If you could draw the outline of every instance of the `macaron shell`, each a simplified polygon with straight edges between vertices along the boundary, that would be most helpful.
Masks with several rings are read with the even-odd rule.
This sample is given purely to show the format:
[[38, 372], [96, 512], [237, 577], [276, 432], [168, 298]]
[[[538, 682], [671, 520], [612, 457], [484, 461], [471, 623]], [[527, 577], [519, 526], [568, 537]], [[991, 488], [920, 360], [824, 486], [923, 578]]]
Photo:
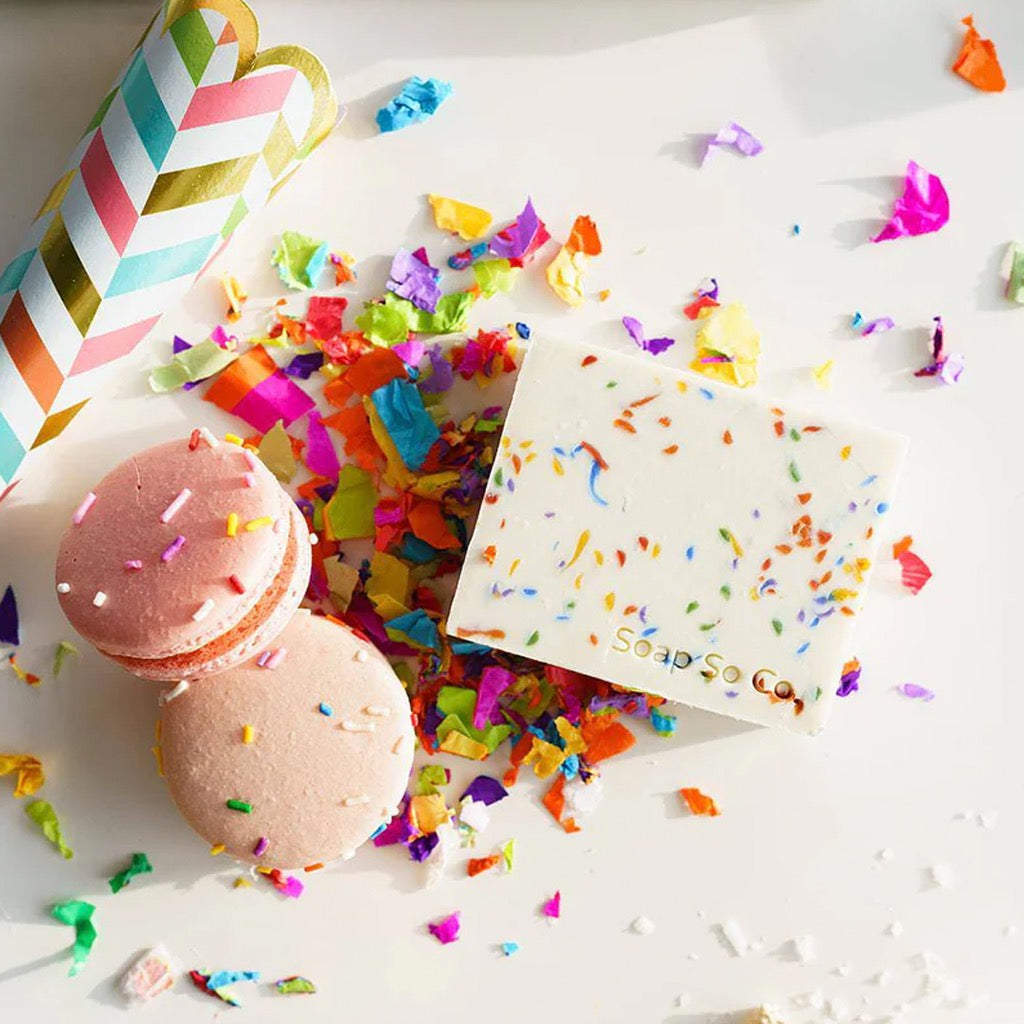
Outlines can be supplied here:
[[237, 625], [197, 650], [157, 659], [146, 659], [110, 656], [135, 676], [156, 681], [193, 680], [226, 671], [267, 647], [286, 626], [296, 611], [308, 587], [312, 561], [308, 529], [299, 509], [293, 505], [289, 517], [290, 529], [285, 557], [278, 575], [257, 603]]
[[[378, 651], [342, 625], [300, 610], [273, 644], [288, 652], [276, 669], [259, 668], [254, 658], [228, 672], [197, 681], [162, 708], [162, 759], [169, 790], [184, 818], [211, 846], [223, 844], [229, 856], [265, 867], [295, 869], [348, 856], [394, 815], [404, 794], [412, 764], [414, 742], [409, 701], [398, 678]], [[228, 799], [251, 805], [251, 814], [227, 808]], [[252, 728], [252, 743], [244, 743], [245, 725]], [[268, 841], [262, 855], [254, 854], [264, 837]]]
[[[236, 625], [255, 606], [280, 571], [288, 541], [287, 511], [292, 504], [270, 472], [250, 453], [236, 445], [222, 443], [213, 448], [203, 441], [193, 450], [181, 439], [147, 449], [113, 469], [94, 489], [95, 500], [79, 524], [71, 523], [61, 542], [56, 571], [60, 604], [73, 627], [88, 641], [110, 655], [155, 659], [198, 649]], [[186, 488], [191, 493], [166, 524], [160, 519]], [[182, 547], [166, 562], [162, 556], [179, 536], [186, 538]], [[236, 536], [228, 537], [227, 522], [230, 512], [239, 518]], [[245, 586], [242, 594], [231, 583], [233, 574]], [[208, 601], [214, 602], [205, 615], [195, 616]], [[126, 565], [134, 560], [143, 563], [140, 569]], [[106, 597], [97, 605], [97, 592]]]

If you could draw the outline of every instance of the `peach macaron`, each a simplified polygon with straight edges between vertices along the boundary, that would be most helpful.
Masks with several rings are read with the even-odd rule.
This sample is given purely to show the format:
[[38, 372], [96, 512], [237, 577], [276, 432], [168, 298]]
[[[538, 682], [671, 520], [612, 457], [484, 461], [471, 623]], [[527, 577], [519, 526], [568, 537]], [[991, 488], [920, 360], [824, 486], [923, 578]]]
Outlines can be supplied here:
[[75, 630], [98, 650], [139, 677], [160, 681], [194, 679], [222, 672], [265, 647], [285, 627], [305, 594], [311, 570], [310, 537], [303, 517], [271, 473], [249, 449], [219, 440], [203, 429], [186, 438], [151, 447], [118, 465], [81, 500], [61, 541], [56, 566], [56, 587], [61, 608]]
[[347, 858], [395, 815], [404, 795], [412, 765], [415, 742], [408, 695], [387, 661], [373, 646], [336, 621], [300, 610], [270, 648], [225, 673], [176, 688], [164, 698], [159, 729], [161, 766], [172, 797], [183, 817], [213, 850], [264, 868], [296, 869]]

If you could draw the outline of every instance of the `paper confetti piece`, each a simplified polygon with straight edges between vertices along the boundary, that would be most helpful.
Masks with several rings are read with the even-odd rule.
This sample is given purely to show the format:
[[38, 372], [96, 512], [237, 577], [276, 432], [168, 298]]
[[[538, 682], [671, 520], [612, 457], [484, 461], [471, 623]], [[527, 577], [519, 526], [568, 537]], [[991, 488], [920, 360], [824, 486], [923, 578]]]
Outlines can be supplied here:
[[54, 655], [53, 668], [53, 675], [55, 679], [59, 676], [66, 662], [69, 657], [78, 655], [78, 650], [74, 645], [66, 641], [59, 641], [56, 646]]
[[752, 157], [761, 153], [765, 147], [754, 135], [737, 123], [732, 122], [721, 129], [713, 136], [708, 139], [707, 146], [701, 162], [702, 167], [715, 148], [731, 147], [744, 156]]
[[520, 947], [519, 943], [512, 941], [502, 942], [501, 946], [502, 952], [504, 956], [508, 957], [513, 955], [519, 951]]
[[461, 913], [457, 911], [439, 920], [428, 924], [429, 931], [440, 943], [446, 945], [457, 941], [460, 936], [461, 920]]
[[929, 347], [932, 361], [913, 373], [915, 377], [934, 377], [944, 384], [951, 385], [959, 381], [965, 368], [965, 357], [958, 353], [946, 353], [945, 348], [942, 316], [935, 316], [931, 327]]
[[314, 239], [293, 231], [284, 231], [279, 244], [273, 251], [271, 257], [271, 265], [276, 267], [283, 283], [292, 290], [306, 290], [316, 287], [328, 262], [329, 248], [326, 242]]
[[757, 383], [757, 365], [761, 351], [760, 336], [742, 303], [730, 303], [713, 311], [696, 335], [697, 353], [689, 368], [713, 380], [741, 387], [747, 387]]
[[1007, 299], [1018, 304], [1024, 304], [1024, 246], [1016, 242], [1010, 242], [1005, 260], [1008, 265], [1008, 277], [1005, 292]]
[[466, 788], [460, 797], [460, 801], [469, 798], [476, 802], [480, 802], [487, 805], [491, 805], [507, 797], [508, 792], [497, 779], [480, 774]]
[[7, 661], [11, 668], [19, 679], [30, 686], [38, 686], [41, 681], [39, 676], [26, 670], [18, 663], [16, 655], [13, 653], [7, 656]]
[[375, 533], [374, 509], [377, 503], [377, 492], [370, 474], [349, 462], [339, 471], [337, 487], [334, 495], [324, 508], [324, 520], [333, 540], [345, 540], [363, 537], [372, 537]]
[[321, 414], [313, 408], [307, 415], [307, 447], [305, 453], [305, 461], [308, 468], [314, 475], [324, 477], [330, 480], [335, 479], [340, 471], [341, 465], [329, 435], [322, 422]]
[[450, 83], [432, 77], [425, 79], [415, 76], [407, 80], [398, 94], [376, 113], [376, 121], [381, 133], [392, 132], [429, 119], [452, 93], [452, 87]]
[[20, 642], [19, 619], [16, 599], [12, 584], [8, 585], [5, 590], [3, 596], [0, 600], [0, 644], [6, 644], [18, 646]]
[[668, 337], [663, 337], [648, 339], [645, 334], [644, 326], [639, 320], [631, 316], [623, 316], [622, 323], [630, 337], [640, 350], [656, 356], [667, 350], [675, 344], [675, 340]]
[[51, 804], [44, 800], [37, 800], [25, 807], [25, 814], [38, 825], [46, 839], [51, 842], [65, 859], [71, 859], [74, 855], [72, 850], [65, 842], [57, 815]]
[[382, 423], [404, 464], [411, 470], [417, 470], [421, 468], [432, 446], [440, 435], [436, 425], [424, 406], [422, 396], [411, 381], [396, 378], [373, 392], [370, 398]]
[[292, 976], [280, 979], [275, 982], [275, 988], [278, 993], [287, 995], [302, 994], [315, 994], [317, 991], [315, 984], [310, 980], [300, 976]]
[[120, 982], [120, 991], [130, 1003], [144, 1004], [172, 988], [182, 968], [180, 963], [161, 944], [146, 951], [135, 960], [125, 973]]
[[467, 873], [469, 877], [474, 877], [497, 866], [502, 860], [501, 854], [494, 854], [481, 858], [470, 858], [467, 862]]
[[153, 868], [146, 854], [141, 852], [132, 853], [131, 863], [108, 880], [111, 892], [115, 894], [130, 883], [133, 878], [139, 875], [152, 872]]
[[948, 195], [939, 177], [930, 173], [911, 159], [907, 164], [903, 194], [895, 201], [891, 218], [878, 234], [870, 240], [875, 243], [887, 240], [936, 232], [948, 222], [950, 213]]
[[221, 372], [203, 398], [223, 410], [239, 417], [261, 433], [268, 432], [279, 420], [286, 427], [315, 407], [315, 401], [290, 378], [282, 372], [262, 345], [256, 345]]
[[75, 939], [72, 947], [73, 961], [69, 973], [70, 978], [78, 975], [85, 965], [97, 937], [96, 929], [92, 922], [95, 906], [83, 900], [69, 900], [55, 905], [51, 908], [51, 915], [58, 921], [75, 929]]
[[174, 355], [169, 363], [153, 369], [149, 376], [149, 385], [152, 391], [158, 393], [166, 393], [177, 390], [188, 384], [203, 381], [221, 372], [237, 360], [238, 355], [237, 351], [227, 351], [211, 339], [207, 339]]
[[602, 248], [596, 226], [588, 216], [581, 215], [576, 218], [569, 238], [546, 268], [547, 282], [556, 295], [569, 305], [575, 307], [582, 305], [584, 300], [583, 285], [583, 276], [587, 269], [591, 257], [600, 255]]
[[442, 293], [438, 283], [440, 276], [440, 271], [430, 265], [425, 252], [422, 248], [414, 252], [401, 247], [393, 258], [386, 287], [401, 298], [407, 299], [417, 308], [431, 313], [435, 312]]
[[862, 669], [858, 659], [854, 658], [844, 664], [840, 680], [839, 686], [836, 692], [838, 697], [846, 697], [859, 690], [859, 681], [862, 671]]
[[291, 481], [297, 469], [297, 464], [292, 441], [284, 428], [283, 423], [279, 420], [264, 435], [259, 444], [257, 453], [260, 459], [280, 482], [286, 483]]
[[908, 536], [893, 546], [893, 556], [900, 564], [902, 572], [902, 583], [912, 594], [917, 595], [932, 576], [931, 570], [923, 560], [909, 549], [913, 540]]
[[240, 981], [259, 982], [260, 972], [256, 971], [221, 971], [210, 974], [195, 970], [190, 970], [189, 976], [195, 986], [206, 994], [216, 997], [232, 1006], [241, 1006], [240, 1002], [229, 986]]
[[995, 44], [989, 39], [983, 39], [975, 28], [972, 16], [969, 15], [961, 20], [966, 29], [960, 52], [951, 68], [954, 72], [981, 91], [992, 92], [1002, 92], [1006, 86], [1005, 78], [997, 56]]
[[920, 700], [924, 702], [931, 702], [935, 697], [935, 693], [926, 687], [912, 683], [905, 683], [896, 687], [897, 691], [905, 697], [915, 700]]
[[543, 903], [541, 910], [543, 916], [552, 919], [559, 919], [561, 915], [561, 896], [560, 891], [556, 891], [554, 895]]
[[550, 239], [550, 235], [534, 209], [532, 200], [528, 198], [523, 209], [512, 224], [496, 234], [489, 244], [490, 253], [513, 262], [517, 265], [523, 265], [544, 244]]
[[692, 814], [698, 816], [707, 816], [714, 817], [720, 814], [714, 799], [701, 792], [699, 788], [689, 788], [684, 787], [678, 791]]
[[485, 210], [447, 197], [431, 194], [427, 198], [432, 208], [436, 226], [440, 229], [458, 234], [463, 240], [470, 241], [479, 238], [486, 232], [493, 220], [492, 214]]
[[830, 390], [832, 386], [832, 373], [834, 366], [834, 361], [830, 359], [818, 366], [812, 368], [812, 375], [817, 386], [824, 390]]
[[862, 336], [869, 336], [876, 333], [882, 333], [891, 330], [895, 327], [895, 323], [893, 319], [889, 317], [883, 317], [864, 322], [860, 332]]
[[0, 776], [16, 773], [16, 780], [13, 794], [15, 798], [33, 795], [42, 787], [45, 781], [45, 775], [41, 761], [32, 755], [22, 754], [0, 754]]

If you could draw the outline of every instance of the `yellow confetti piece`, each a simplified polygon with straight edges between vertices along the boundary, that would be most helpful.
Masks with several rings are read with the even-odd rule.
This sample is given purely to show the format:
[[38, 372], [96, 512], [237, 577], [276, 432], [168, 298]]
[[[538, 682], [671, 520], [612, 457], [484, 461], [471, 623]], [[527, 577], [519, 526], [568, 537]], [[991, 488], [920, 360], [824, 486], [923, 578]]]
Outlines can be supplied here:
[[834, 365], [834, 361], [830, 359], [818, 366], [812, 368], [812, 375], [818, 387], [824, 390], [830, 390], [832, 387], [832, 381], [831, 377]]
[[237, 513], [232, 512], [227, 515], [226, 532], [228, 537], [234, 537], [237, 535], [237, 531], [239, 519]]
[[489, 751], [486, 745], [453, 730], [446, 734], [439, 746], [439, 750], [476, 761], [484, 760], [489, 756]]
[[564, 476], [564, 469], [562, 465], [557, 458], [552, 458], [552, 465], [555, 473], [560, 476]]
[[46, 839], [54, 845], [65, 859], [71, 859], [74, 855], [72, 850], [64, 838], [59, 820], [55, 811], [51, 804], [44, 800], [36, 800], [25, 807], [25, 814], [38, 825]]
[[248, 295], [237, 279], [228, 273], [224, 273], [221, 277], [221, 282], [228, 305], [228, 309], [226, 319], [231, 323], [235, 323], [241, 318], [242, 306]]
[[252, 887], [252, 883], [244, 876], [238, 876], [234, 881], [233, 886], [235, 889]]
[[564, 761], [567, 753], [556, 745], [534, 736], [531, 748], [521, 763], [531, 766], [539, 779], [546, 779], [552, 776], [557, 771]]
[[686, 393], [688, 390], [688, 386], [686, 382], [678, 379], [677, 383], [677, 387], [680, 393]]
[[493, 219], [492, 215], [484, 209], [467, 204], [451, 198], [429, 193], [427, 198], [432, 208], [436, 225], [439, 229], [454, 232], [464, 240], [469, 241], [479, 238], [487, 231]]
[[[742, 303], [731, 303], [717, 309], [698, 332], [696, 337], [697, 353], [689, 368], [713, 380], [743, 388], [757, 383], [757, 362], [761, 353], [760, 336]], [[720, 356], [728, 357], [729, 362], [705, 362]]]
[[566, 565], [565, 568], [571, 567], [579, 558], [589, 541], [591, 535], [589, 530], [583, 530], [579, 536], [573, 556]]
[[564, 752], [566, 756], [582, 753], [586, 748], [586, 743], [580, 731], [565, 718], [561, 716], [555, 719], [555, 726], [565, 745]]
[[414, 827], [424, 834], [433, 834], [439, 826], [449, 821], [451, 813], [445, 804], [443, 795], [439, 793], [413, 796], [410, 802], [410, 819]]
[[210, 852], [209, 850], [211, 856], [217, 856], [224, 852], [226, 848], [225, 844], [219, 843], [221, 844], [216, 844], [210, 847]]
[[0, 776], [16, 773], [16, 782], [13, 794], [16, 799], [36, 793], [44, 785], [45, 777], [41, 761], [32, 755], [22, 754], [0, 754]]
[[583, 276], [589, 264], [589, 257], [582, 251], [572, 252], [564, 245], [546, 268], [546, 278], [549, 285], [558, 297], [572, 307], [579, 307], [584, 303]]
[[845, 461], [849, 459], [853, 448], [849, 445], [843, 447], [840, 451], [840, 458]]
[[615, 603], [615, 594], [612, 592], [608, 592], [604, 598], [604, 603], [606, 610], [610, 611], [613, 610]]

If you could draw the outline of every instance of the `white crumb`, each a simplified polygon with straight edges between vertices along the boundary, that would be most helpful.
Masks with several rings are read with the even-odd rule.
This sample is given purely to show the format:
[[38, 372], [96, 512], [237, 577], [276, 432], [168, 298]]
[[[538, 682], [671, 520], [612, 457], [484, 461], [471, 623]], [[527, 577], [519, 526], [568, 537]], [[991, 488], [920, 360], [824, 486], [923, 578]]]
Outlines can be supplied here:
[[833, 973], [839, 977], [846, 977], [851, 973], [852, 966], [849, 962], [837, 965], [834, 969]]
[[935, 864], [928, 868], [930, 882], [934, 887], [947, 888], [953, 884], [955, 880], [955, 874], [951, 866], [947, 864]]
[[886, 847], [881, 849], [877, 852], [876, 857], [879, 861], [886, 862], [891, 861], [894, 856], [894, 851], [890, 848]]
[[1016, 936], [1018, 932], [1018, 927], [1014, 924], [1008, 924], [1003, 931], [1003, 937], [1009, 939]]
[[689, 993], [680, 993], [675, 1000], [675, 1008], [683, 1008], [690, 1004], [691, 1000], [691, 997]]
[[640, 915], [632, 922], [630, 927], [632, 932], [636, 934], [646, 936], [652, 934], [655, 929], [655, 925], [648, 917]]
[[882, 987], [888, 984], [892, 979], [892, 972], [885, 970], [880, 970], [871, 980], [872, 984]]
[[904, 928], [902, 924], [899, 920], [895, 920], [886, 927], [885, 932], [889, 937], [896, 938], [903, 934]]
[[816, 959], [816, 943], [813, 935], [801, 935], [794, 937], [791, 941], [792, 947], [798, 961], [803, 964], [810, 963]]
[[718, 926], [719, 932], [733, 956], [740, 957], [744, 956], [749, 951], [749, 943], [740, 925], [733, 919], [728, 919]]

